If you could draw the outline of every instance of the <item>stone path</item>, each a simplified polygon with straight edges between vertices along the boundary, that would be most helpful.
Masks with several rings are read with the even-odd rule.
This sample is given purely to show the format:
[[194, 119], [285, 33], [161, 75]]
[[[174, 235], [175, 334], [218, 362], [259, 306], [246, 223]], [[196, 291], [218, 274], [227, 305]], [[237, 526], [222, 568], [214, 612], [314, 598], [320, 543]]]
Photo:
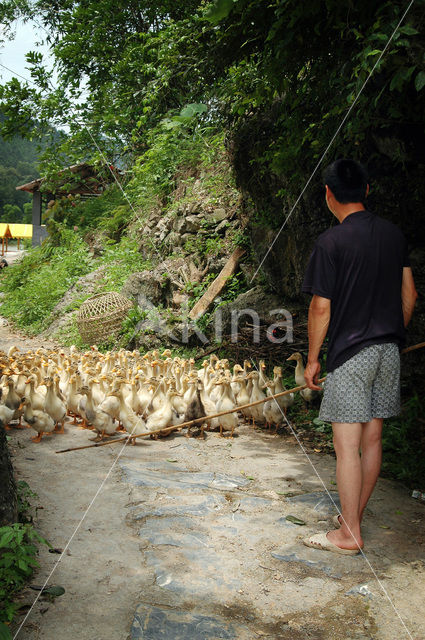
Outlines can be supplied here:
[[5, 251], [4, 257], [7, 261], [9, 265], [10, 265], [22, 258], [22, 257], [25, 253], [24, 249], [17, 250], [17, 246], [13, 244], [11, 248], [9, 245], [9, 249], [6, 253]]
[[[176, 434], [164, 440], [146, 440], [125, 448], [117, 461], [120, 445], [58, 454], [56, 450], [90, 443], [91, 433], [66, 424], [65, 434], [45, 437], [40, 444], [31, 443], [32, 430], [10, 430], [10, 446], [17, 476], [38, 493], [35, 525], [54, 547], [64, 549], [72, 535], [72, 541], [48, 583], [64, 586], [66, 593], [52, 603], [40, 597], [19, 634], [18, 640], [234, 640], [265, 638], [272, 640], [425, 640], [423, 601], [425, 590], [424, 505], [410, 498], [410, 492], [397, 483], [381, 478], [366, 514], [364, 532], [366, 557], [344, 557], [308, 548], [299, 541], [304, 536], [329, 529], [334, 508], [310, 464], [289, 433], [275, 437], [241, 424], [233, 441], [209, 433], [203, 442]], [[335, 499], [334, 458], [312, 452], [311, 461]], [[40, 567], [32, 581], [43, 584], [59, 558], [45, 548], [40, 550]], [[10, 333], [8, 326], [0, 326], [0, 349], [16, 344], [33, 349], [39, 342]], [[36, 593], [28, 588], [21, 597], [22, 604], [33, 604]], [[307, 523], [300, 527], [286, 518], [292, 515]], [[83, 521], [84, 515], [94, 496], [98, 495]], [[101, 492], [97, 491], [109, 472]]]
[[[173, 449], [173, 461], [155, 459], [142, 463], [121, 463], [124, 479], [137, 487], [134, 496], [142, 492], [141, 501], [130, 508], [130, 519], [137, 527], [143, 551], [150, 597], [137, 607], [131, 631], [131, 640], [223, 638], [246, 640], [257, 637], [280, 638], [393, 638], [398, 619], [363, 557], [343, 557], [310, 549], [300, 544], [300, 537], [318, 530], [327, 531], [334, 507], [302, 457], [281, 440], [254, 433], [249, 427], [242, 427], [240, 437], [232, 443], [210, 439], [207, 443], [185, 441]], [[397, 531], [382, 528], [388, 520], [408, 523], [393, 503], [374, 523], [370, 510], [366, 531], [368, 559], [390, 592], [396, 579], [400, 590], [407, 588], [392, 557], [401, 550], [394, 547], [386, 557], [386, 541], [396, 542]], [[403, 559], [414, 572], [410, 579], [417, 580], [416, 570], [421, 569], [421, 578], [424, 585], [423, 564], [415, 565], [415, 553], [412, 547]], [[392, 483], [383, 482], [372, 509], [378, 513], [387, 490], [395, 497]], [[330, 460], [315, 459], [329, 486]], [[286, 515], [293, 515], [307, 522], [305, 527], [287, 521]], [[404, 598], [399, 591], [396, 601], [398, 608]], [[416, 504], [407, 504], [415, 512]], [[404, 499], [399, 489], [398, 501]]]
[[[64, 586], [67, 593], [52, 604], [38, 602], [19, 637], [30, 639], [150, 640], [279, 639], [355, 640], [409, 638], [364, 558], [340, 556], [303, 547], [299, 539], [313, 532], [329, 530], [333, 508], [311, 467], [290, 436], [272, 437], [243, 425], [233, 442], [209, 433], [205, 442], [176, 435], [164, 441], [148, 441], [126, 448], [50, 582]], [[39, 446], [29, 442], [31, 431], [11, 431], [11, 445], [18, 473], [39, 495], [43, 509], [37, 513], [37, 526], [55, 547], [64, 547], [119, 451], [116, 446], [57, 455], [56, 449], [87, 443], [92, 434], [67, 425], [65, 434], [43, 439]], [[423, 505], [416, 503], [400, 485], [382, 479], [368, 512], [365, 528], [366, 555], [415, 640], [425, 638], [422, 610], [425, 576]], [[312, 459], [327, 486], [333, 490], [334, 459], [313, 453]], [[41, 584], [58, 557], [42, 550], [40, 571], [33, 581]], [[290, 514], [307, 522], [301, 527], [285, 519]], [[24, 599], [35, 597], [33, 592], [24, 594]]]

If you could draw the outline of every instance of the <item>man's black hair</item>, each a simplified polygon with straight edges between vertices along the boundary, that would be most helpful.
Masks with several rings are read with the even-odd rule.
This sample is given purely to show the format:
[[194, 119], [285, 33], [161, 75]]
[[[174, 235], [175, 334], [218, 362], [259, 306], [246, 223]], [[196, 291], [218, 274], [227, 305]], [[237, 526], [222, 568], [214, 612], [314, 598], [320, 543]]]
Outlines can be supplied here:
[[356, 161], [351, 159], [338, 159], [331, 164], [324, 170], [323, 175], [324, 184], [327, 185], [334, 195], [337, 201], [343, 204], [359, 202], [363, 203], [366, 198], [366, 192], [368, 181], [367, 173], [364, 167]]

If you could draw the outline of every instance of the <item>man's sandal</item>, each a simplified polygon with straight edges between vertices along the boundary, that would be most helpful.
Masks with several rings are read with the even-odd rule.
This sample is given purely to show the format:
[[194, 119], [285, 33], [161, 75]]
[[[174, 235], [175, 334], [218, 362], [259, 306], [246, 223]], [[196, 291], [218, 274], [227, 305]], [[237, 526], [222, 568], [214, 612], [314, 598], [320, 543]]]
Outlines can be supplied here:
[[324, 550], [339, 554], [344, 555], [354, 556], [360, 553], [360, 549], [347, 549], [341, 548], [331, 542], [327, 537], [327, 533], [318, 533], [307, 538], [303, 539], [303, 544], [309, 547], [321, 550]]

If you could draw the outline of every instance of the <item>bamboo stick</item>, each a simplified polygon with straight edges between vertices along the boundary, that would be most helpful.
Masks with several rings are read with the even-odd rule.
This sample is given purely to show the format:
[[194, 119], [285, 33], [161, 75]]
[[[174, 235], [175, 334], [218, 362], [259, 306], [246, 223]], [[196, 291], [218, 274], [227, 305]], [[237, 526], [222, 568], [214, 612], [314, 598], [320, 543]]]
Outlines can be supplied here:
[[[268, 396], [264, 399], [240, 406], [230, 410], [192, 420], [185, 423], [132, 436], [129, 435], [123, 438], [96, 443], [92, 445], [86, 445], [81, 447], [77, 447], [56, 451], [56, 453], [62, 453], [91, 448], [105, 446], [118, 443], [127, 442], [142, 437], [146, 437], [160, 433], [167, 433], [174, 430], [188, 427], [197, 423], [219, 417], [261, 404], [269, 400], [278, 398], [307, 388], [307, 385], [298, 386], [275, 395]], [[406, 348], [401, 351], [402, 354], [425, 347], [425, 341]], [[326, 380], [325, 376], [318, 381], [322, 382]]]
[[402, 355], [403, 354], [425, 347], [425, 342], [422, 342], [417, 344], [406, 348], [401, 351]]
[[[168, 427], [132, 436], [129, 435], [123, 438], [107, 441], [109, 442], [101, 442], [85, 446], [56, 451], [56, 453], [62, 453], [77, 450], [96, 447], [109, 445], [127, 441], [142, 437], [145, 437], [159, 433], [167, 433], [174, 430], [188, 427], [200, 422], [205, 422], [208, 420], [239, 411], [243, 410], [250, 407], [265, 403], [266, 401], [278, 398], [307, 388], [307, 384], [301, 386], [297, 386], [289, 390], [284, 391], [274, 395], [267, 396], [263, 399], [250, 403], [236, 407], [230, 410], [225, 411], [195, 419], [181, 424]], [[322, 382], [327, 378], [323, 377], [317, 382]]]

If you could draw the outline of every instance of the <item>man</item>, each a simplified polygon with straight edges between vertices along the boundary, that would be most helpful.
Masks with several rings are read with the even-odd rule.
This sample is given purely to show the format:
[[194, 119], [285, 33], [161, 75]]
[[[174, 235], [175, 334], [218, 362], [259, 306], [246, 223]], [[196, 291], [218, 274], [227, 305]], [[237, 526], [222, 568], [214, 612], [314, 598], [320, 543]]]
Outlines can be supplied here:
[[305, 379], [309, 388], [316, 389], [320, 370], [319, 353], [326, 334], [329, 338], [326, 365], [328, 373], [320, 413], [321, 419], [332, 422], [334, 446], [337, 458], [336, 475], [342, 513], [334, 518], [336, 530], [312, 536], [303, 541], [308, 546], [349, 555], [357, 554], [363, 547], [361, 524], [364, 510], [378, 478], [381, 464], [383, 419], [399, 414], [400, 406], [399, 348], [404, 344], [405, 328], [411, 318], [417, 295], [408, 257], [406, 240], [396, 226], [366, 210], [364, 203], [370, 188], [364, 167], [352, 160], [340, 159], [331, 164], [324, 172], [327, 207], [340, 222], [319, 236], [309, 261], [302, 290], [312, 295], [308, 318], [309, 350]]

